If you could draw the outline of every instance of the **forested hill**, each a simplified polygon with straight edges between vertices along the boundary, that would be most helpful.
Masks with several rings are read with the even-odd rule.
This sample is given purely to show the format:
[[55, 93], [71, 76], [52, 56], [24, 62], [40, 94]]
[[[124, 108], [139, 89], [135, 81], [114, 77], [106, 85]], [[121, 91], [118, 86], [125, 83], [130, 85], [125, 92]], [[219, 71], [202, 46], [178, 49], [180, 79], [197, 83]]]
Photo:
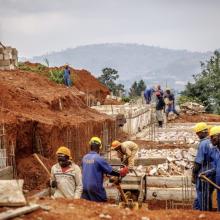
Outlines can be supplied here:
[[106, 67], [115, 68], [119, 73], [121, 81], [128, 87], [135, 80], [144, 79], [147, 85], [159, 83], [165, 86], [166, 84], [171, 87], [175, 88], [179, 90], [183, 88], [184, 84], [188, 81], [192, 79], [192, 75], [200, 72], [200, 61], [208, 60], [212, 54], [212, 52], [200, 53], [202, 52], [192, 52], [185, 50], [174, 50], [135, 44], [126, 44], [115, 43], [111, 44], [100, 44], [76, 47], [57, 52], [53, 52], [40, 56], [35, 57], [30, 61], [45, 63], [45, 58], [49, 59], [50, 66], [59, 66], [69, 62], [74, 68], [82, 69], [86, 69], [97, 76], [101, 74], [101, 70]]

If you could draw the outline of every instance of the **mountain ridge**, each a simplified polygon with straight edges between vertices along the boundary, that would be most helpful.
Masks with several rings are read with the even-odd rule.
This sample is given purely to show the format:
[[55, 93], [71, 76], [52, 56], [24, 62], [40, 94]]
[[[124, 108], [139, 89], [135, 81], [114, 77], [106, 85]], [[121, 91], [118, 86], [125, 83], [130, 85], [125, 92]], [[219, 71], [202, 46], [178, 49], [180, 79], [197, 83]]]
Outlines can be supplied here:
[[181, 50], [164, 48], [153, 46], [149, 46], [141, 44], [108, 43], [105, 44], [94, 44], [72, 48], [68, 48], [64, 50], [56, 52], [52, 52], [41, 56], [36, 56], [31, 59], [32, 62], [36, 62], [45, 63], [45, 58], [49, 59], [50, 66], [59, 66], [67, 63], [78, 69], [86, 69], [96, 76], [100, 75], [103, 68], [108, 67], [116, 69], [120, 76], [120, 82], [124, 83], [127, 88], [132, 84], [134, 80], [144, 79], [147, 85], [159, 84], [168, 85], [176, 89], [181, 90], [188, 81], [192, 81], [192, 75], [201, 72], [200, 61], [204, 62], [209, 59], [212, 54], [212, 51], [204, 52], [193, 52], [186, 50]]

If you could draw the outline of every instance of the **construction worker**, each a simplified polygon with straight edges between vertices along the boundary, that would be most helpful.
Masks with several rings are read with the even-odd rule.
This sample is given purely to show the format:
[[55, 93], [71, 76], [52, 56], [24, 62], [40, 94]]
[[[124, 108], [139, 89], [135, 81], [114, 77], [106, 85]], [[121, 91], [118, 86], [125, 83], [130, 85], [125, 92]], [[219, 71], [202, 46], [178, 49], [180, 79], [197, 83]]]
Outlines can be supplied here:
[[153, 92], [154, 92], [154, 89], [152, 88], [147, 88], [149, 89], [146, 88], [144, 92], [144, 96], [146, 103], [146, 104], [150, 104]]
[[103, 182], [104, 174], [108, 174], [114, 176], [118, 176], [124, 177], [128, 172], [128, 168], [126, 167], [123, 168], [118, 171], [113, 169], [107, 162], [103, 157], [101, 157], [99, 153], [102, 148], [102, 143], [99, 137], [92, 137], [89, 143], [91, 150], [88, 154], [85, 155], [82, 160], [82, 171], [83, 189], [82, 198], [87, 200], [99, 202], [105, 202], [107, 201], [107, 197], [106, 192], [103, 186]]
[[64, 71], [64, 77], [63, 75], [64, 79], [64, 84], [68, 87], [72, 86], [71, 85], [70, 72], [69, 64], [68, 66], [66, 63]]
[[167, 119], [170, 112], [172, 112], [178, 116], [179, 116], [179, 113], [176, 111], [175, 106], [175, 98], [173, 93], [171, 93], [171, 89], [170, 88], [166, 88], [166, 90], [164, 95], [164, 99], [166, 106], [166, 110], [165, 108], [166, 114]]
[[121, 162], [122, 160], [124, 164], [128, 166], [129, 169], [133, 169], [134, 165], [134, 159], [136, 154], [138, 150], [138, 145], [135, 143], [131, 141], [127, 141], [123, 142], [122, 143], [116, 140], [112, 142], [112, 150], [116, 150], [118, 154], [118, 157], [121, 158]]
[[56, 189], [55, 190], [54, 197], [57, 198], [61, 197], [64, 198], [78, 199], [81, 197], [82, 191], [82, 178], [81, 171], [78, 165], [75, 164], [72, 160], [71, 154], [69, 149], [64, 146], [60, 146], [56, 152], [58, 163], [54, 165], [51, 169], [51, 177], [52, 175], [51, 183], [51, 187]]
[[162, 90], [160, 85], [159, 84], [157, 85], [156, 86], [155, 92], [160, 92], [161, 96], [165, 95], [164, 94], [163, 90]]
[[212, 197], [213, 187], [212, 187], [207, 183], [199, 179], [199, 175], [200, 173], [210, 169], [211, 167], [211, 162], [212, 160], [210, 155], [212, 150], [212, 145], [209, 138], [208, 137], [208, 128], [209, 128], [207, 124], [203, 122], [202, 122], [195, 124], [194, 130], [199, 138], [200, 140], [198, 147], [198, 149], [193, 168], [192, 173], [192, 183], [196, 184], [196, 188], [197, 196], [194, 202], [194, 209], [201, 210], [212, 210]]
[[[211, 153], [211, 157], [213, 160], [213, 168], [208, 171], [206, 175], [209, 176], [215, 176], [215, 181], [214, 181], [219, 187], [220, 185], [220, 126], [215, 126], [211, 128], [210, 131], [209, 135], [211, 140], [212, 145], [214, 146]], [[220, 190], [217, 190], [217, 195], [218, 211], [220, 211]]]
[[165, 105], [165, 103], [163, 97], [159, 91], [155, 93], [156, 97], [156, 118], [158, 122], [159, 127], [162, 127], [163, 125], [163, 112]]

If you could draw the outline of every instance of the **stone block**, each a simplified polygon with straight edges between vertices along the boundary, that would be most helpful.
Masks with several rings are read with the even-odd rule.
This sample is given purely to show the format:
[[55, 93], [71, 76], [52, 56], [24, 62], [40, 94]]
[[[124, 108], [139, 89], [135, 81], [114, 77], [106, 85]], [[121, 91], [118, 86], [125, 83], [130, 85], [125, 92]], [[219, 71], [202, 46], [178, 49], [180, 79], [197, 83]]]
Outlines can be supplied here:
[[4, 54], [4, 60], [7, 60], [12, 59], [12, 54], [8, 53], [10, 54]]
[[10, 66], [0, 66], [0, 70], [6, 71], [10, 70]]
[[10, 64], [10, 60], [9, 59], [7, 60], [0, 60], [0, 66], [9, 66]]
[[0, 53], [3, 54], [4, 48], [1, 48], [0, 46]]
[[3, 54], [0, 54], [0, 60], [3, 60]]
[[18, 58], [17, 55], [12, 55], [12, 59], [15, 60], [19, 59]]
[[16, 49], [14, 48], [12, 48], [12, 55], [17, 57], [18, 53]]

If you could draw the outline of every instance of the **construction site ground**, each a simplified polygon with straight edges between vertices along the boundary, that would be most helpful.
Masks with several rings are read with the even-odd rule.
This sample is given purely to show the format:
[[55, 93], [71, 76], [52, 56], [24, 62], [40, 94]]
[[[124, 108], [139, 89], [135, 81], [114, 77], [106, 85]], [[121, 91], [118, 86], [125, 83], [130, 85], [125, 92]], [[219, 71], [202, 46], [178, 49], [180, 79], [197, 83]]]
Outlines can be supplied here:
[[[58, 85], [53, 82], [49, 81], [46, 77], [34, 72], [17, 70], [15, 71], [0, 71], [0, 122], [5, 124], [7, 136], [7, 146], [10, 150], [11, 143], [15, 143], [16, 166], [17, 178], [24, 179], [24, 187], [28, 192], [28, 201], [42, 205], [42, 209], [26, 215], [17, 218], [17, 220], [26, 219], [46, 220], [59, 219], [118, 219], [167, 220], [182, 219], [186, 220], [203, 219], [211, 219], [215, 220], [220, 219], [220, 214], [213, 212], [202, 212], [183, 209], [165, 209], [165, 202], [152, 201], [143, 205], [142, 209], [136, 211], [132, 211], [128, 209], [122, 209], [111, 203], [106, 204], [90, 202], [83, 200], [52, 199], [47, 197], [33, 199], [32, 195], [45, 188], [49, 177], [34, 159], [32, 154], [36, 152], [39, 153], [39, 146], [44, 146], [42, 151], [40, 157], [49, 170], [56, 160], [55, 153], [58, 146], [65, 144], [69, 146], [73, 152], [73, 158], [79, 165], [81, 157], [88, 151], [88, 141], [91, 136], [99, 136], [103, 137], [107, 128], [108, 130], [108, 141], [109, 143], [117, 137], [121, 140], [125, 140], [130, 137], [123, 133], [119, 133], [115, 131], [115, 124], [111, 117], [100, 113], [88, 107], [85, 101], [85, 90], [83, 95], [80, 89], [80, 85], [71, 88], [67, 88], [63, 85]], [[188, 129], [195, 123], [201, 121], [212, 122], [216, 123], [220, 122], [220, 116], [205, 114], [189, 116], [181, 114], [181, 117], [169, 122], [171, 127], [156, 130], [161, 136], [161, 140], [149, 140], [147, 134], [144, 137], [144, 131], [141, 138], [135, 138], [134, 141], [139, 145], [141, 149], [173, 149], [177, 148], [182, 149], [191, 147], [190, 145], [174, 139], [166, 140], [163, 139], [163, 134], [168, 134], [167, 130], [175, 130], [179, 125], [179, 131], [181, 134], [181, 128], [180, 124], [188, 124], [186, 129]], [[99, 95], [99, 91], [91, 91], [94, 97]], [[92, 84], [93, 77], [89, 77]], [[82, 86], [84, 82], [82, 79]]]
[[96, 220], [105, 219], [109, 219], [118, 220], [122, 219], [143, 220], [192, 220], [206, 219], [219, 220], [220, 214], [211, 212], [203, 212], [178, 209], [180, 210], [148, 210], [146, 206], [139, 210], [133, 211], [126, 209], [122, 209], [113, 204], [106, 204], [91, 202], [83, 200], [76, 200], [58, 199], [56, 200], [45, 198], [37, 201], [37, 203], [41, 204], [44, 209], [39, 210], [21, 217], [16, 220], [27, 219], [45, 220], [60, 219], [66, 220], [75, 219], [83, 220], [86, 219], [98, 219]]

